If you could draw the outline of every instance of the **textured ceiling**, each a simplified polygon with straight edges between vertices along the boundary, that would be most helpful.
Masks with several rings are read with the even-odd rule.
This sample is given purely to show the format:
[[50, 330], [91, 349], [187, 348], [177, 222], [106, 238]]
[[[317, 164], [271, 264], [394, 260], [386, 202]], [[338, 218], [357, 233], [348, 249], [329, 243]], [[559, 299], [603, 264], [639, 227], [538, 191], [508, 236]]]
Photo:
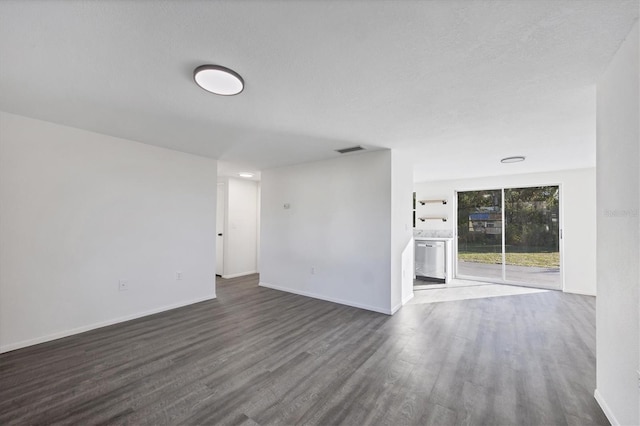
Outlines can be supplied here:
[[[187, 152], [213, 157], [256, 170], [337, 156], [333, 149], [355, 145], [406, 150], [414, 155], [416, 180], [456, 178], [595, 166], [595, 82], [638, 17], [638, 1], [595, 0], [439, 1], [56, 1], [5, 1], [0, 2], [0, 109], [19, 114]], [[236, 97], [219, 97], [201, 90], [192, 82], [192, 69], [206, 63], [225, 65], [242, 74], [246, 89]], [[499, 158], [512, 155], [527, 155], [525, 163], [500, 165]]]

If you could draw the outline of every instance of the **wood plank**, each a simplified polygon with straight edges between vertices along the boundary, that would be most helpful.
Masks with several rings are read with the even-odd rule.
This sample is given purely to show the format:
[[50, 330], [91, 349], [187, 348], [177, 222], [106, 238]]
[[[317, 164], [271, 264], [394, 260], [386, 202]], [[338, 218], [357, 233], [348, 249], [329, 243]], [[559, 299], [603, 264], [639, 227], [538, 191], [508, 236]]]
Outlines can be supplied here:
[[406, 306], [393, 317], [274, 290], [258, 287], [258, 275], [225, 280], [218, 278], [217, 300], [204, 302], [0, 355], [0, 424], [74, 423], [79, 424], [386, 424], [390, 425], [419, 424], [609, 424], [592, 395], [595, 384], [595, 298], [553, 292]]

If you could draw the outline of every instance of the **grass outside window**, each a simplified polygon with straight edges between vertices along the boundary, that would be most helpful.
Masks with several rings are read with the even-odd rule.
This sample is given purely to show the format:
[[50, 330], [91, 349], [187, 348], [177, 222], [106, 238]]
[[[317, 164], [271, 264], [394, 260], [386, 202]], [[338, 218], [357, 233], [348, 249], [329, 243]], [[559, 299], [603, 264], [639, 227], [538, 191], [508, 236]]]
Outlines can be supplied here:
[[[537, 252], [535, 253], [506, 253], [506, 264], [514, 266], [540, 267], [545, 268], [560, 268], [560, 252]], [[502, 253], [496, 253], [462, 252], [460, 252], [457, 258], [461, 261], [488, 264], [502, 264]]]

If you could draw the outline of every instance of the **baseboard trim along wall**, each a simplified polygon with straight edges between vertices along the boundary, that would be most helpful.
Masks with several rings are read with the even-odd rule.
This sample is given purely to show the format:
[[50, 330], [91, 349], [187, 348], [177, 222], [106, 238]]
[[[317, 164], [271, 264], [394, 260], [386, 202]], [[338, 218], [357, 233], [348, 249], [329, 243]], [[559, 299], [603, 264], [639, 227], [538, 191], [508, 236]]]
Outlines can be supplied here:
[[391, 310], [345, 300], [336, 298], [329, 297], [310, 292], [292, 289], [260, 281], [259, 286], [272, 289], [286, 292], [322, 300], [336, 303], [353, 307], [372, 311], [388, 315], [392, 315], [393, 314]]
[[249, 275], [258, 273], [258, 271], [246, 271], [248, 272], [234, 273], [236, 274], [221, 275], [222, 278], [227, 279], [239, 277]]
[[411, 292], [406, 299], [402, 300], [402, 304], [403, 306], [409, 302], [409, 301], [413, 299], [415, 293]]
[[414, 294], [412, 292], [407, 298], [397, 305], [391, 309], [391, 315], [395, 314], [400, 308], [401, 308], [409, 301], [414, 297]]
[[619, 426], [620, 424], [615, 417], [613, 413], [597, 389], [594, 392], [594, 396], [612, 426]]
[[2, 346], [0, 346], [0, 353], [8, 352], [30, 346], [51, 341], [92, 330], [139, 318], [175, 309], [197, 303], [209, 300], [216, 299], [216, 295], [214, 295], [187, 301], [161, 307], [150, 310], [121, 317], [72, 329], [63, 331], [40, 337], [23, 341]]
[[570, 294], [582, 295], [585, 296], [596, 297], [596, 294], [587, 292], [575, 291], [565, 289], [561, 290], [565, 293]]
[[392, 315], [396, 313], [403, 305], [402, 302], [391, 308], [390, 314]]

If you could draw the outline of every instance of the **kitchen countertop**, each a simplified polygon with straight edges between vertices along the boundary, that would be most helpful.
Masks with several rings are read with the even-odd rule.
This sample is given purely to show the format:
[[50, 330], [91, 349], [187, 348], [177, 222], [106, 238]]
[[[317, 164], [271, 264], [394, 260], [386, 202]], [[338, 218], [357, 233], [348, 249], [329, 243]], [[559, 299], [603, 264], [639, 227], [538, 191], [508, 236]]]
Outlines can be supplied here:
[[419, 241], [452, 241], [453, 239], [454, 238], [440, 237], [428, 237], [416, 236], [415, 235], [414, 240]]

